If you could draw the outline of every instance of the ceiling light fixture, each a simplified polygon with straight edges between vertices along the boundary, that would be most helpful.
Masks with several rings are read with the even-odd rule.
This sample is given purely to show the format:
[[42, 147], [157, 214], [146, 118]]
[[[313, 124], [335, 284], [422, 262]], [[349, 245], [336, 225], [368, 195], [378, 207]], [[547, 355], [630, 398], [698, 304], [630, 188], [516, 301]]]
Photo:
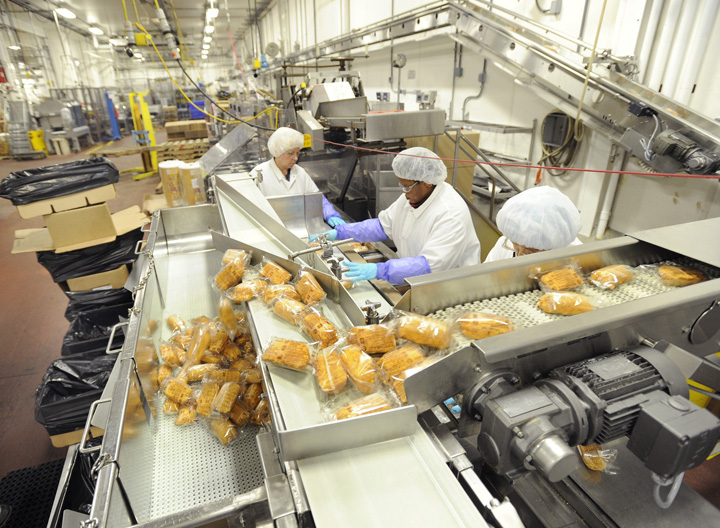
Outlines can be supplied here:
[[214, 0], [210, 0], [208, 3], [208, 7], [206, 13], [207, 18], [212, 19], [216, 18], [217, 17], [219, 13], [219, 9], [217, 8], [217, 4]]
[[66, 18], [71, 19], [75, 19], [76, 17], [75, 13], [66, 8], [58, 8], [54, 11], [58, 14]]
[[211, 36], [206, 36], [203, 38], [203, 42], [208, 44], [213, 41]]
[[206, 25], [204, 29], [205, 33], [207, 34], [211, 34], [214, 32], [215, 28], [213, 25]]
[[101, 28], [93, 27], [91, 27], [87, 30], [91, 33], [99, 36], [104, 34], [103, 30], [99, 29]]
[[203, 50], [209, 50], [210, 46], [209, 44], [203, 44], [202, 47]]
[[12, 50], [20, 50], [21, 48], [20, 46], [16, 45], [11, 45], [7, 47]]

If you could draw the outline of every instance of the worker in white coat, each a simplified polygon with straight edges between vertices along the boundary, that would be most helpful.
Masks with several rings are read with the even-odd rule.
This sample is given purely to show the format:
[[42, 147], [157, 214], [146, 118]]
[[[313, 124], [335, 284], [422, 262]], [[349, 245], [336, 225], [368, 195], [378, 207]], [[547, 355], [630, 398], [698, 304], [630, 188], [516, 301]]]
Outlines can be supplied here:
[[447, 170], [443, 162], [430, 150], [418, 146], [403, 151], [393, 159], [392, 167], [404, 194], [375, 218], [356, 223], [345, 224], [325, 233], [330, 240], [352, 238], [359, 242], [381, 241], [390, 238], [395, 242], [399, 258], [379, 263], [358, 264], [351, 262], [342, 263], [350, 270], [345, 276], [353, 281], [379, 279], [398, 284], [408, 277], [474, 265], [480, 263], [480, 244], [475, 232], [468, 207], [461, 196], [446, 182]]
[[528, 189], [509, 199], [498, 213], [496, 221], [498, 227], [503, 234], [489, 253], [484, 262], [488, 262], [581, 244], [577, 236], [581, 227], [580, 213], [569, 198], [556, 188], [541, 186]]
[[[256, 180], [258, 187], [265, 196], [280, 196], [306, 194], [319, 192], [318, 188], [305, 170], [297, 164], [300, 150], [305, 142], [303, 136], [299, 131], [286, 127], [279, 127], [270, 137], [268, 141], [268, 148], [273, 158], [255, 167], [250, 174], [257, 177], [259, 172], [262, 176]], [[332, 227], [345, 223], [333, 206], [323, 195], [322, 199], [324, 220]]]

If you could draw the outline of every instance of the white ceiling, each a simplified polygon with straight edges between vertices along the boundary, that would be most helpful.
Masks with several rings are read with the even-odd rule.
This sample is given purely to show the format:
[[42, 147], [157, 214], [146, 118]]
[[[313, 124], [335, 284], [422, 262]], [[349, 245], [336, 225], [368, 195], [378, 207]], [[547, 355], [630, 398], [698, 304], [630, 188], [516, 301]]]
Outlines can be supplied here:
[[[122, 0], [26, 0], [27, 3], [40, 10], [48, 11], [52, 8], [65, 7], [76, 13], [77, 18], [63, 21], [85, 30], [92, 25], [104, 30], [103, 41], [110, 36], [123, 36], [124, 18]], [[272, 0], [218, 0], [219, 15], [215, 20], [215, 28], [210, 50], [211, 55], [224, 55], [231, 51], [228, 29], [230, 27], [235, 44], [241, 40], [254, 22], [255, 12], [259, 18]], [[172, 29], [182, 34], [189, 56], [199, 60], [204, 36], [206, 0], [158, 0], [166, 15]], [[154, 41], [161, 50], [166, 50], [155, 12], [154, 0], [135, 0], [140, 22], [154, 37]], [[125, 0], [129, 18], [133, 23], [136, 19], [132, 0]], [[146, 58], [155, 57], [153, 53], [143, 53]], [[11, 4], [12, 8], [20, 10], [20, 6]]]

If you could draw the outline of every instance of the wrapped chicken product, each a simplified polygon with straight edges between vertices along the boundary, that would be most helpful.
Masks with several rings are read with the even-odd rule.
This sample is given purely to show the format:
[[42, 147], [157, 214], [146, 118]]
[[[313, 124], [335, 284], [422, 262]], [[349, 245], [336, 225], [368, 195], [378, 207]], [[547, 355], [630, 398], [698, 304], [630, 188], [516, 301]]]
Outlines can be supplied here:
[[267, 286], [267, 281], [260, 279], [253, 279], [251, 280], [245, 281], [235, 286], [226, 292], [229, 299], [236, 303], [245, 302], [249, 301], [257, 297], [259, 297]]
[[228, 417], [232, 423], [239, 427], [245, 426], [251, 418], [253, 411], [248, 408], [241, 400], [237, 400], [233, 405], [229, 413], [228, 412]]
[[170, 328], [174, 333], [178, 333], [185, 332], [188, 327], [184, 320], [178, 315], [174, 314], [175, 315], [170, 315], [167, 319], [167, 323]]
[[185, 351], [170, 343], [166, 342], [162, 342], [159, 349], [161, 358], [164, 364], [173, 367], [179, 367], [182, 363], [181, 358], [185, 356]]
[[267, 362], [271, 362], [278, 365], [295, 370], [303, 370], [308, 366], [311, 356], [311, 350], [307, 343], [285, 339], [275, 338], [268, 345], [265, 349], [262, 355], [262, 359]]
[[266, 399], [262, 399], [254, 411], [252, 412], [251, 423], [255, 425], [263, 425], [269, 422], [271, 418], [270, 416], [270, 412]]
[[218, 312], [221, 323], [231, 340], [232, 338], [233, 340], [237, 332], [237, 323], [233, 309], [233, 303], [226, 297], [221, 295], [218, 305]]
[[232, 363], [242, 358], [243, 354], [242, 349], [233, 341], [228, 341], [223, 348], [221, 352], [225, 359]]
[[313, 361], [314, 372], [320, 388], [325, 394], [335, 395], [341, 392], [345, 387], [347, 383], [347, 375], [341, 364], [340, 359], [334, 349], [331, 348], [317, 352], [314, 356]]
[[617, 457], [617, 450], [613, 449], [604, 449], [600, 444], [593, 444], [585, 446], [578, 444], [577, 448], [586, 467], [591, 470], [605, 472], [611, 474], [615, 474], [616, 472], [613, 467], [613, 463]]
[[165, 385], [163, 391], [166, 396], [182, 405], [187, 404], [192, 398], [193, 394], [193, 390], [188, 384], [176, 379], [169, 379]]
[[322, 301], [326, 298], [326, 293], [311, 272], [301, 270], [298, 275], [298, 280], [296, 284], [296, 288], [301, 297], [303, 302], [308, 305]]
[[244, 250], [240, 249], [227, 249], [223, 255], [221, 263], [224, 265], [230, 264], [228, 263], [238, 260], [246, 266], [249, 264], [252, 255]]
[[388, 410], [392, 408], [385, 395], [378, 393], [373, 393], [355, 400], [335, 411], [333, 418], [339, 420], [361, 416]]
[[301, 328], [312, 340], [320, 342], [321, 348], [325, 348], [337, 342], [339, 338], [339, 333], [334, 324], [324, 317], [320, 309], [312, 307], [305, 310], [300, 316], [298, 321]]
[[168, 365], [161, 365], [158, 369], [158, 376], [157, 378], [158, 386], [162, 386], [166, 380], [172, 376], [173, 368]]
[[394, 376], [423, 361], [426, 357], [422, 347], [416, 344], [409, 344], [400, 347], [383, 355], [377, 362], [378, 367], [386, 372], [388, 376]]
[[708, 278], [706, 274], [700, 270], [685, 266], [663, 265], [658, 268], [658, 273], [663, 282], [666, 286], [679, 287], [690, 285], [705, 281]]
[[618, 286], [633, 279], [635, 275], [629, 266], [621, 265], [611, 265], [593, 271], [589, 277], [589, 282], [602, 289], [613, 290]]
[[397, 324], [397, 332], [399, 337], [419, 344], [430, 346], [436, 348], [446, 348], [450, 345], [451, 337], [451, 333], [449, 325], [442, 321], [415, 314], [408, 314], [399, 318]]
[[481, 339], [510, 332], [515, 329], [514, 325], [510, 319], [506, 317], [482, 312], [469, 312], [457, 318], [456, 322], [460, 329], [463, 335], [471, 339]]
[[163, 407], [163, 414], [177, 414], [181, 405], [177, 402], [169, 398], [166, 398]]
[[218, 354], [221, 353], [225, 346], [229, 341], [229, 336], [227, 332], [221, 328], [215, 330], [211, 337], [209, 346], [208, 347], [208, 351], [214, 354]]
[[203, 380], [206, 375], [210, 372], [220, 370], [220, 367], [216, 364], [208, 363], [203, 364], [199, 364], [188, 368], [184, 374], [183, 380], [189, 383], [197, 382]]
[[196, 410], [194, 405], [190, 404], [186, 404], [179, 407], [177, 418], [174, 420], [175, 425], [182, 426], [189, 425], [195, 422], [196, 418]]
[[308, 307], [304, 303], [281, 297], [277, 297], [272, 303], [274, 312], [284, 320], [292, 324], [298, 324], [301, 313]]
[[214, 279], [217, 286], [222, 292], [236, 285], [241, 281], [246, 270], [246, 267], [244, 262], [240, 260], [233, 260], [224, 266], [216, 275]]
[[340, 360], [354, 386], [363, 393], [368, 394], [372, 391], [375, 384], [376, 372], [375, 361], [356, 344], [340, 348]]
[[575, 264], [571, 264], [551, 271], [545, 272], [533, 277], [537, 278], [543, 291], [549, 292], [558, 291], [565, 291], [572, 290], [584, 284], [584, 281], [580, 273], [579, 267]]
[[291, 284], [271, 284], [265, 288], [262, 294], [263, 301], [267, 304], [271, 303], [271, 301], [277, 297], [285, 297], [292, 300], [300, 302], [303, 301], [295, 286]]
[[260, 276], [268, 278], [273, 284], [284, 284], [289, 282], [292, 278], [292, 274], [277, 264], [264, 258], [261, 265], [259, 272], [258, 272]]
[[385, 325], [378, 324], [350, 328], [347, 337], [348, 342], [360, 346], [363, 350], [369, 354], [377, 354], [389, 352], [396, 347], [396, 343], [395, 336], [391, 329]]
[[245, 383], [250, 384], [260, 384], [262, 381], [262, 371], [258, 368], [254, 368], [242, 371], [243, 378], [242, 378]]
[[237, 382], [227, 382], [223, 384], [213, 400], [212, 405], [213, 410], [225, 414], [229, 412], [242, 390], [242, 385]]
[[196, 398], [197, 405], [196, 407], [197, 413], [203, 416], [208, 417], [211, 413], [213, 409], [212, 404], [220, 389], [221, 384], [217, 382], [209, 382], [203, 384], [200, 394]]
[[242, 397], [242, 401], [249, 409], [253, 410], [257, 407], [261, 400], [263, 391], [261, 383], [253, 383], [248, 385], [247, 386], [244, 394]]
[[581, 294], [570, 292], [556, 292], [546, 294], [541, 297], [538, 303], [538, 307], [547, 313], [553, 314], [572, 315], [588, 312], [594, 310], [594, 305], [587, 296]]
[[227, 445], [238, 437], [238, 432], [236, 426], [227, 418], [217, 418], [210, 420], [210, 428], [213, 433], [223, 445]]
[[405, 370], [404, 371], [389, 378], [389, 383], [397, 395], [402, 404], [407, 404], [407, 399], [404, 383], [407, 378], [408, 377], [426, 368], [441, 359], [439, 355], [434, 355], [427, 358], [410, 368]]

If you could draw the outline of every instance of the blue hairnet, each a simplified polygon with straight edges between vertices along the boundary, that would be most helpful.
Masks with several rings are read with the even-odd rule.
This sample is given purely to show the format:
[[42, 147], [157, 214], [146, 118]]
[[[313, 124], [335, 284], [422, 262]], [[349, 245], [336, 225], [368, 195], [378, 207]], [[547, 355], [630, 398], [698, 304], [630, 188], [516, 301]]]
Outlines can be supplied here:
[[529, 248], [544, 250], [559, 249], [569, 246], [575, 239], [581, 227], [580, 213], [569, 198], [557, 189], [546, 186], [541, 186], [528, 189], [509, 199], [497, 214], [497, 225], [501, 232], [511, 241]]
[[303, 134], [296, 130], [286, 127], [280, 127], [271, 135], [268, 141], [268, 149], [271, 155], [275, 158], [294, 148], [303, 148], [304, 140]]
[[[393, 159], [392, 168], [398, 178], [417, 181], [422, 181], [432, 185], [438, 185], [446, 179], [447, 175], [447, 170], [443, 162], [434, 152], [422, 147], [413, 147], [402, 151]], [[423, 156], [423, 158], [411, 157], [409, 156]]]

